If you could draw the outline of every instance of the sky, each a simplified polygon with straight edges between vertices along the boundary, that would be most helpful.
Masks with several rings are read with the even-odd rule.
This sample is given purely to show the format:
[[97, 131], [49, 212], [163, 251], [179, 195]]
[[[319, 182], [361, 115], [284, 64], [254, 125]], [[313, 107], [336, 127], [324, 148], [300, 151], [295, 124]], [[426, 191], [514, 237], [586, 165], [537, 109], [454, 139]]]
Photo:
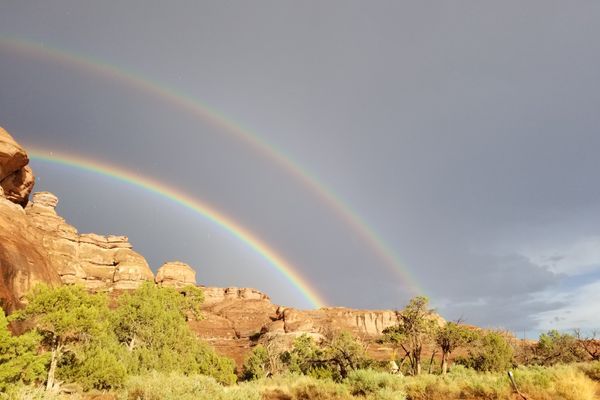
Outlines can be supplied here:
[[[600, 3], [593, 1], [459, 1], [252, 1], [89, 2], [57, 0], [19, 2], [0, 0], [0, 124], [26, 147], [70, 154], [124, 169], [177, 189], [227, 215], [277, 252], [330, 306], [400, 309], [414, 293], [425, 294], [442, 316], [488, 327], [504, 328], [529, 336], [546, 329], [600, 329], [600, 187], [598, 183], [600, 136]], [[164, 261], [181, 260], [195, 267], [200, 285], [254, 287], [268, 293], [275, 303], [307, 308], [312, 305], [293, 283], [250, 246], [210, 220], [166, 198], [112, 178], [54, 163], [32, 160], [38, 190], [48, 190], [60, 196], [58, 212], [82, 232], [126, 235], [155, 271]], [[171, 98], [121, 78], [124, 74], [205, 107], [230, 124], [216, 123]], [[71, 58], [47, 56], [68, 53]]]

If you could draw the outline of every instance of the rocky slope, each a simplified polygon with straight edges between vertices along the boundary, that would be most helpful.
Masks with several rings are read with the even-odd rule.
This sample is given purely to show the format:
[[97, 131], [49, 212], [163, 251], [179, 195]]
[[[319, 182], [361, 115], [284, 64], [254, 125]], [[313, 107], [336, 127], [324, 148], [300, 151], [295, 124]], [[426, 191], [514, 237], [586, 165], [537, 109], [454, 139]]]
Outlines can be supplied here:
[[[91, 290], [117, 293], [136, 288], [146, 281], [153, 281], [162, 286], [179, 287], [196, 283], [196, 271], [186, 264], [179, 262], [166, 263], [158, 269], [155, 278], [144, 257], [133, 250], [126, 236], [81, 234], [56, 213], [59, 198], [48, 192], [35, 193], [29, 201], [34, 179], [25, 150], [4, 130], [0, 128], [0, 227], [0, 305], [9, 312], [23, 303], [25, 294], [36, 284], [41, 282], [51, 285], [80, 284]], [[389, 349], [376, 344], [375, 340], [385, 328], [397, 323], [398, 317], [395, 311], [356, 310], [344, 308], [324, 308], [317, 310], [299, 310], [274, 305], [267, 295], [254, 289], [203, 287], [205, 295], [204, 318], [200, 321], [190, 321], [190, 325], [197, 334], [211, 343], [221, 352], [241, 363], [248, 350], [257, 343], [278, 340], [288, 344], [296, 337], [304, 333], [319, 337], [333, 331], [348, 330], [368, 342], [370, 354], [383, 360], [389, 356]]]

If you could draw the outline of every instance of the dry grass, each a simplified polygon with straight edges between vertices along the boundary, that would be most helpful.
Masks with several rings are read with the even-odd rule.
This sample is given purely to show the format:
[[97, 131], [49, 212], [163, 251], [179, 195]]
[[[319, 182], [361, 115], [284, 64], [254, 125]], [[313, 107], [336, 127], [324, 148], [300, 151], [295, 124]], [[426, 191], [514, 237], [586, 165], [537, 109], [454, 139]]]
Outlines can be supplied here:
[[[184, 376], [176, 374], [152, 374], [130, 378], [122, 391], [110, 393], [104, 399], [133, 400], [314, 400], [348, 400], [352, 399], [373, 400], [515, 400], [520, 399], [513, 392], [506, 374], [480, 373], [457, 366], [447, 376], [427, 375], [416, 377], [400, 377], [372, 370], [355, 371], [342, 383], [295, 375], [285, 375], [227, 387], [221, 385], [211, 378], [202, 376]], [[600, 363], [586, 363], [563, 366], [545, 367], [522, 367], [513, 371], [520, 390], [531, 400], [598, 400], [598, 382]], [[41, 388], [29, 387], [17, 387], [10, 393], [0, 394], [0, 399], [53, 400], [84, 400], [93, 398], [92, 394], [65, 396], [47, 394]]]

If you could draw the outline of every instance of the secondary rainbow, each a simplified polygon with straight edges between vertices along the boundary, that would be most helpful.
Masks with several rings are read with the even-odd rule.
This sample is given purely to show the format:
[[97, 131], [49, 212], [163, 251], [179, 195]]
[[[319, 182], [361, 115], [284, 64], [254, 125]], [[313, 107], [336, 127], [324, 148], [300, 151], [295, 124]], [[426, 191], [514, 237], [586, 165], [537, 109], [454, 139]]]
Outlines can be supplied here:
[[0, 49], [3, 47], [15, 53], [54, 62], [69, 68], [74, 68], [107, 77], [128, 87], [150, 94], [184, 110], [236, 137], [292, 175], [307, 188], [352, 229], [354, 233], [364, 241], [383, 263], [396, 273], [407, 290], [412, 294], [419, 294], [424, 292], [392, 249], [351, 207], [311, 174], [279, 149], [263, 140], [255, 133], [229, 119], [221, 113], [198, 100], [167, 86], [153, 82], [137, 73], [130, 72], [122, 68], [82, 55], [16, 38], [0, 37]]
[[28, 146], [28, 153], [32, 159], [66, 166], [106, 176], [143, 189], [167, 199], [191, 210], [219, 226], [244, 243], [266, 260], [288, 280], [310, 304], [317, 308], [324, 306], [326, 302], [307, 282], [297, 271], [298, 269], [280, 255], [254, 234], [237, 222], [206, 204], [194, 198], [182, 191], [146, 177], [124, 169], [98, 161], [53, 151], [37, 149]]

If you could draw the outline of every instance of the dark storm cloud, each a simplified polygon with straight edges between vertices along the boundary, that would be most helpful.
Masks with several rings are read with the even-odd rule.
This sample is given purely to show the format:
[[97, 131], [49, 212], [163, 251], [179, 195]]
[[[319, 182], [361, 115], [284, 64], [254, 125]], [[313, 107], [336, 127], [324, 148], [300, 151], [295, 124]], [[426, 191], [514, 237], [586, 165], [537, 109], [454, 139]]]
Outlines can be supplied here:
[[[88, 4], [66, 1], [0, 3], [0, 35], [19, 37], [92, 57], [127, 69], [203, 101], [258, 134], [332, 190], [379, 234], [445, 314], [468, 317], [469, 322], [527, 330], [562, 311], [582, 306], [580, 319], [599, 311], [598, 304], [585, 304], [560, 282], [583, 272], [595, 276], [600, 259], [591, 248], [600, 234], [598, 169], [600, 82], [600, 4], [595, 2], [506, 1], [493, 4], [478, 2], [299, 2], [205, 3], [172, 2], [151, 6], [147, 2], [127, 1], [116, 7], [102, 3]], [[242, 142], [172, 104], [120, 83], [46, 60], [2, 52], [0, 59], [0, 123], [24, 142], [89, 154], [165, 181], [211, 203], [251, 229], [290, 260], [332, 304], [396, 309], [408, 299], [405, 284], [337, 214], [288, 172]], [[259, 286], [280, 303], [305, 304], [263, 261], [215, 228], [161, 201], [116, 185], [93, 176], [39, 169], [41, 188], [61, 192], [63, 213], [84, 230], [126, 233], [154, 267], [166, 259], [181, 258], [198, 266], [205, 283]], [[561, 270], [547, 269], [551, 257], [564, 257], [553, 261]], [[82, 204], [93, 205], [94, 213], [80, 210]], [[562, 300], [545, 301], [556, 293]]]

